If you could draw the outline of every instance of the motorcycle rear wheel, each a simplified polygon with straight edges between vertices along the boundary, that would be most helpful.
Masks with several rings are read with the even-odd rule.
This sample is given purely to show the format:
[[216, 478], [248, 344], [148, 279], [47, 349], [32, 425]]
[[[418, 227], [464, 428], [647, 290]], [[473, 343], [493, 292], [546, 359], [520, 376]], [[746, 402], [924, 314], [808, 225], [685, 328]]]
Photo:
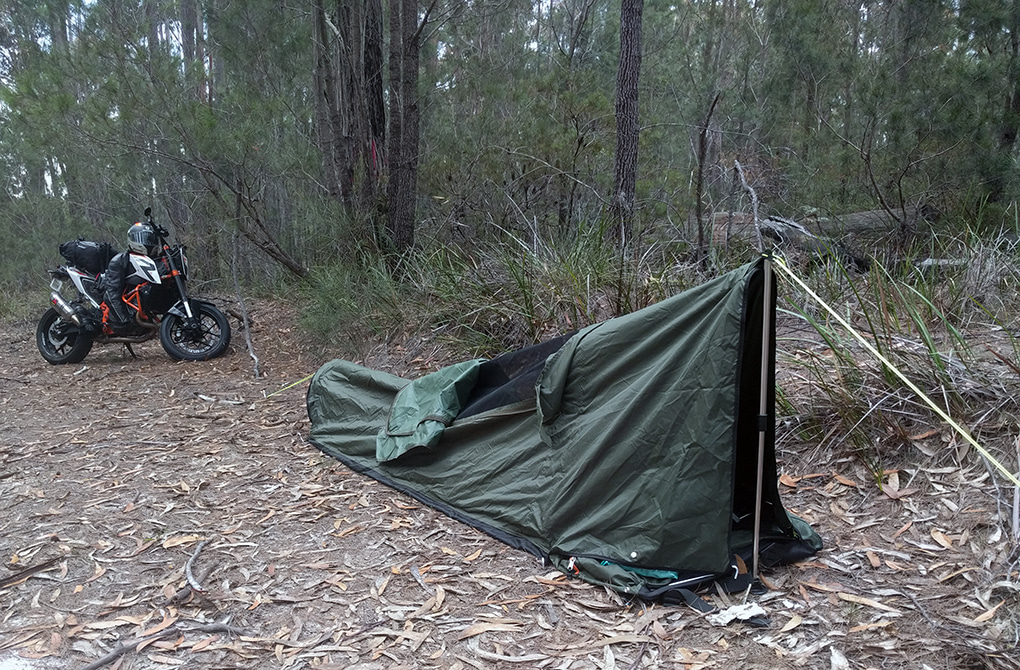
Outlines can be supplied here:
[[43, 315], [39, 322], [36, 335], [37, 346], [43, 358], [53, 365], [59, 365], [71, 363], [77, 363], [83, 360], [91, 350], [93, 343], [93, 338], [80, 330], [78, 326], [62, 319], [59, 313], [54, 308], [50, 308]]
[[207, 303], [191, 302], [194, 309], [194, 318], [190, 319], [170, 313], [165, 316], [160, 325], [160, 341], [167, 354], [175, 359], [193, 361], [208, 360], [222, 355], [229, 345], [231, 333], [228, 319], [214, 306]]

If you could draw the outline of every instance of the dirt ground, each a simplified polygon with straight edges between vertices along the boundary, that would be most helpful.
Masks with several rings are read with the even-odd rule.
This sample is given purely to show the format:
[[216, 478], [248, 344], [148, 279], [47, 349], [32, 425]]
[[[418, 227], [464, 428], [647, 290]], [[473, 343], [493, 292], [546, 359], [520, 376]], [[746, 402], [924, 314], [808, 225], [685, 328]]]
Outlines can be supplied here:
[[[1017, 668], [1020, 627], [1020, 586], [1009, 522], [1013, 494], [996, 489], [984, 465], [974, 458], [890, 472], [881, 489], [863, 465], [851, 458], [836, 461], [783, 437], [780, 453], [784, 503], [819, 529], [826, 548], [811, 561], [765, 572], [769, 593], [748, 598], [766, 611], [767, 628], [736, 621], [724, 625], [692, 609], [641, 604], [551, 572], [534, 557], [510, 548], [328, 459], [308, 443], [303, 384], [280, 390], [312, 373], [326, 359], [306, 352], [288, 314], [273, 304], [253, 306], [253, 340], [264, 375], [257, 379], [238, 322], [229, 354], [212, 362], [184, 364], [170, 360], [155, 341], [135, 347], [136, 359], [119, 346], [96, 347], [81, 365], [50, 366], [36, 352], [33, 322], [0, 325], [0, 670], [67, 668], [303, 668], [398, 669], [534, 668], [619, 670], [642, 668]], [[377, 350], [365, 363], [403, 375], [415, 375], [435, 362], [438, 349], [419, 343]], [[912, 437], [923, 453], [944, 447], [945, 435], [935, 430]], [[707, 592], [704, 597], [723, 611], [744, 598]], [[189, 591], [187, 572], [203, 592]]]

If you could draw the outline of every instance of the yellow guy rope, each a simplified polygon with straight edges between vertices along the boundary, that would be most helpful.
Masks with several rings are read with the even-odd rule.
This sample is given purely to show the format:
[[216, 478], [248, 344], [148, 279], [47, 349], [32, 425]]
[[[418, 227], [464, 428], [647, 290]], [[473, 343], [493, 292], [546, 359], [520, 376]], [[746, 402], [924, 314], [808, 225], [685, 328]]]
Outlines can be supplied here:
[[313, 377], [315, 373], [313, 373], [304, 378], [290, 384], [271, 393], [267, 394], [263, 391], [265, 399], [271, 397], [305, 382], [309, 380]]
[[1015, 486], [1020, 487], [1020, 479], [1008, 470], [984, 448], [965, 430], [900, 371], [831, 307], [827, 304], [787, 267], [782, 258], [773, 257], [775, 265], [804, 290], [850, 333], [857, 341], [878, 359], [902, 381], [970, 444], [976, 449]]

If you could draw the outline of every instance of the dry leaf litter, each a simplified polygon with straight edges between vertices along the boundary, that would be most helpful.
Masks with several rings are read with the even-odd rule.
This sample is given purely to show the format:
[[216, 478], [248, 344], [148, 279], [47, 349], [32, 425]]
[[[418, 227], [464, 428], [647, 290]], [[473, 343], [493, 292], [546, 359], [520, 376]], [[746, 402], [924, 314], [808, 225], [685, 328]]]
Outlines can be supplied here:
[[[280, 305], [255, 304], [252, 335], [264, 375], [256, 379], [240, 334], [226, 357], [207, 363], [176, 363], [154, 343], [136, 347], [136, 359], [121, 347], [97, 347], [81, 365], [48, 366], [36, 352], [33, 323], [0, 326], [0, 670], [67, 668], [342, 668], [354, 670], [523, 668], [624, 670], [642, 668], [1019, 668], [1020, 580], [1010, 520], [1012, 495], [972, 453], [950, 463], [930, 455], [953, 448], [942, 426], [915, 435], [916, 457], [881, 473], [881, 481], [861, 462], [780, 437], [781, 492], [788, 507], [818, 528], [827, 546], [810, 561], [765, 572], [766, 595], [703, 593], [722, 613], [753, 604], [763, 609], [770, 625], [756, 628], [738, 617], [712, 619], [692, 609], [642, 604], [550, 571], [533, 556], [511, 549], [327, 458], [308, 443], [303, 385], [267, 396], [313, 372], [326, 358], [303, 352], [300, 335]], [[364, 357], [365, 364], [407, 376], [420, 375], [452, 359], [437, 345], [410, 338], [401, 345], [379, 346]]]

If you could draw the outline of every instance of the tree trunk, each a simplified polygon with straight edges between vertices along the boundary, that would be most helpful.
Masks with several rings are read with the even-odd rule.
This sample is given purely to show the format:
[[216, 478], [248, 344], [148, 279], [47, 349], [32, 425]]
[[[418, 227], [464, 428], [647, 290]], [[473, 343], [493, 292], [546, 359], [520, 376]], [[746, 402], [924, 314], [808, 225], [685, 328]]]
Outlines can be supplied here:
[[375, 204], [375, 195], [381, 172], [377, 145], [383, 134], [381, 65], [382, 41], [380, 0], [340, 0], [328, 6], [324, 0], [317, 0], [313, 12], [314, 58], [314, 76], [316, 88], [316, 123], [324, 170], [330, 195], [361, 213], [371, 215]]
[[337, 88], [336, 74], [333, 64], [331, 45], [332, 41], [325, 7], [322, 0], [315, 2], [313, 12], [314, 50], [314, 79], [316, 95], [315, 116], [318, 143], [322, 156], [326, 187], [330, 196], [337, 200], [341, 199], [340, 185], [342, 172], [334, 135], [336, 126], [334, 115], [336, 106]]
[[391, 86], [390, 109], [390, 130], [388, 138], [388, 148], [390, 179], [388, 189], [388, 207], [387, 230], [394, 250], [401, 253], [411, 248], [414, 242], [415, 214], [418, 154], [418, 72], [420, 35], [416, 0], [391, 0], [390, 30], [391, 34], [390, 67]]
[[182, 54], [186, 76], [192, 79], [194, 83], [194, 95], [196, 100], [201, 101], [206, 99], [206, 83], [203, 29], [197, 0], [180, 0], [181, 42]]
[[708, 135], [712, 117], [721, 95], [717, 93], [714, 97], [707, 115], [699, 133], [697, 151], [697, 164], [695, 200], [695, 216], [697, 224], [697, 246], [699, 256], [703, 259], [707, 258], [707, 250], [706, 237], [704, 231], [704, 177], [708, 140]]
[[182, 56], [184, 61], [185, 67], [189, 66], [195, 61], [196, 55], [197, 11], [197, 6], [195, 0], [180, 0], [181, 40]]
[[164, 51], [164, 46], [161, 42], [160, 37], [160, 28], [163, 23], [163, 17], [160, 11], [161, 8], [155, 0], [144, 0], [143, 4], [146, 18], [148, 22], [148, 47], [150, 54], [160, 53]]
[[[1012, 156], [1020, 129], [1020, 13], [1020, 0], [1014, 0], [1010, 21], [1007, 27], [1009, 32], [1007, 76], [1004, 99], [1005, 104], [999, 130], [998, 145], [999, 153], [1002, 158], [1002, 163], [1008, 165], [1012, 163]], [[1007, 170], [1000, 169], [991, 177], [989, 199], [994, 202], [1001, 201], [1005, 195], [1007, 184]]]
[[369, 142], [367, 159], [368, 171], [365, 191], [363, 195], [365, 204], [374, 204], [384, 169], [383, 150], [385, 139], [385, 116], [383, 74], [383, 15], [382, 0], [367, 0], [365, 10], [365, 43], [364, 66], [367, 108], [368, 142]]
[[636, 193], [636, 179], [639, 133], [639, 104], [638, 87], [641, 64], [641, 28], [643, 0], [621, 0], [620, 51], [616, 87], [615, 109], [617, 129], [617, 138], [614, 165], [614, 190], [611, 202], [616, 242], [621, 249], [629, 244], [632, 232]]

